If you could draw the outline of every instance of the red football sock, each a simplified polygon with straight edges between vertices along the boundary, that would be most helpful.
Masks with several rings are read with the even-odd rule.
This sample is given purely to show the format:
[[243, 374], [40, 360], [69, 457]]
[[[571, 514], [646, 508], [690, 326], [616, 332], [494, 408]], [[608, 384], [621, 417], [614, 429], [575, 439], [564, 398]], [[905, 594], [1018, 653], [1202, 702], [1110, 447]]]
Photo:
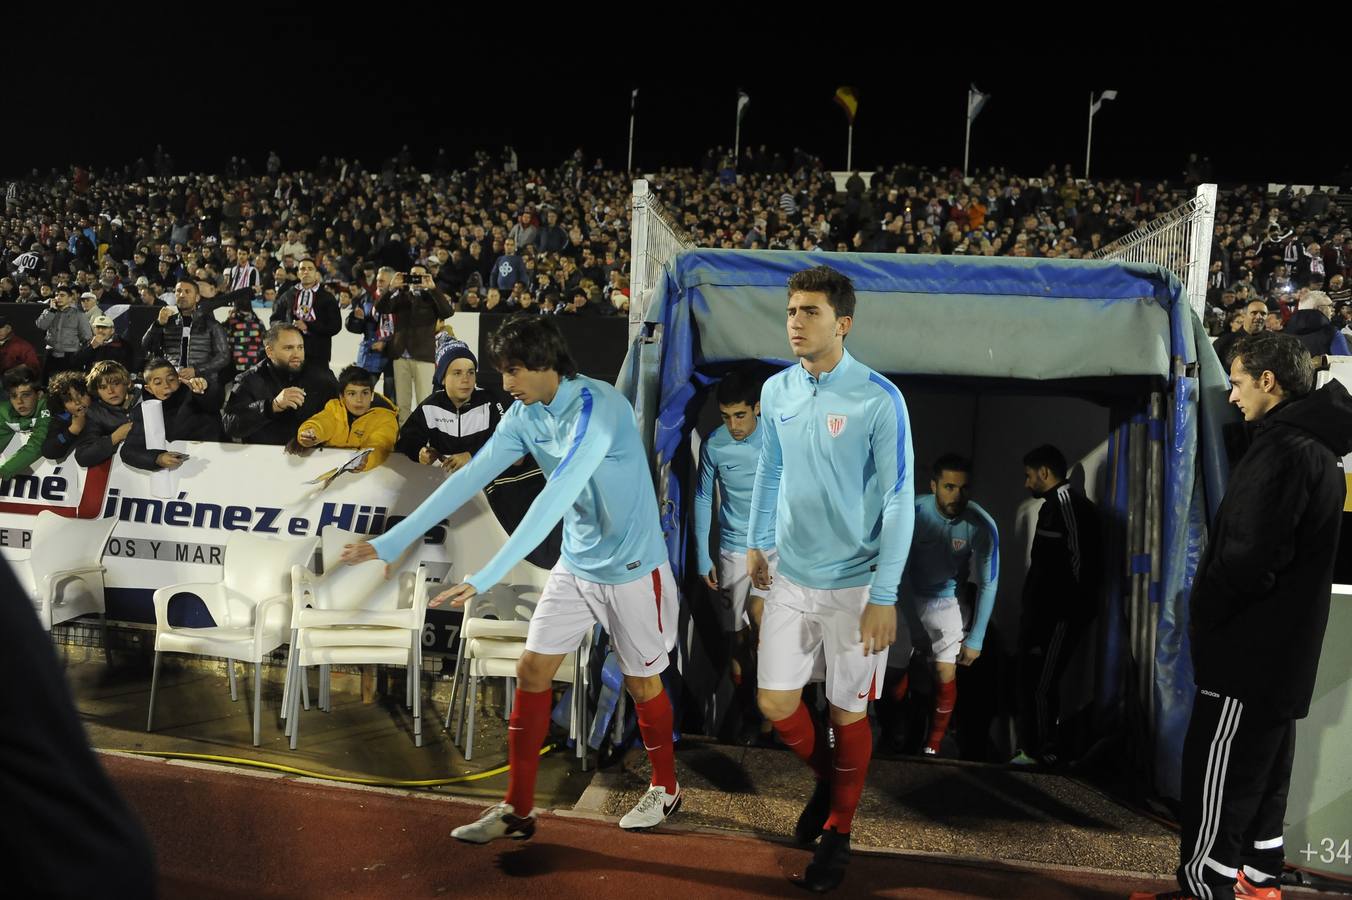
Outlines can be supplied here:
[[652, 767], [652, 785], [662, 787], [670, 794], [675, 794], [677, 786], [674, 762], [673, 733], [673, 711], [667, 694], [664, 690], [649, 700], [636, 705], [639, 727]]
[[937, 753], [947, 730], [956, 703], [957, 689], [956, 680], [945, 683], [936, 681], [936, 686], [930, 733], [927, 746]]
[[526, 816], [532, 812], [541, 746], [548, 731], [553, 691], [527, 692], [518, 687], [515, 692], [513, 707], [508, 729], [509, 783], [505, 801], [511, 804], [517, 815]]
[[827, 729], [817, 728], [809, 711], [801, 700], [794, 713], [788, 717], [771, 723], [784, 744], [811, 768], [819, 780], [830, 780], [829, 758], [830, 754], [827, 738]]
[[865, 782], [872, 751], [872, 733], [870, 720], [866, 717], [848, 725], [835, 727], [836, 738], [830, 796], [830, 814], [825, 825], [826, 830], [833, 828], [843, 834], [849, 833]]
[[909, 682], [909, 673], [905, 672], [901, 677], [894, 685], [891, 692], [891, 700], [898, 703], [902, 701], [907, 693]]

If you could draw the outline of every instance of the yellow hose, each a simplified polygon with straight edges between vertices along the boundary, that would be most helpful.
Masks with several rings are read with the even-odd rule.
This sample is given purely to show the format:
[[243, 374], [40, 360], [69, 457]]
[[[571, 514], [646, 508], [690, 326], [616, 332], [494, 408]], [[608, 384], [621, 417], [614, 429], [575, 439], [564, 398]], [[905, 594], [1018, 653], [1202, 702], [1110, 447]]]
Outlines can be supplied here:
[[[477, 781], [505, 773], [510, 769], [506, 764], [484, 771], [445, 779], [411, 780], [367, 778], [341, 776], [307, 770], [285, 765], [257, 760], [210, 754], [141, 750], [119, 750], [100, 751], [171, 759], [182, 759], [233, 764], [275, 771], [287, 774], [322, 779], [342, 783], [386, 787], [432, 787]], [[541, 757], [554, 749], [554, 745], [545, 745], [540, 752]]]

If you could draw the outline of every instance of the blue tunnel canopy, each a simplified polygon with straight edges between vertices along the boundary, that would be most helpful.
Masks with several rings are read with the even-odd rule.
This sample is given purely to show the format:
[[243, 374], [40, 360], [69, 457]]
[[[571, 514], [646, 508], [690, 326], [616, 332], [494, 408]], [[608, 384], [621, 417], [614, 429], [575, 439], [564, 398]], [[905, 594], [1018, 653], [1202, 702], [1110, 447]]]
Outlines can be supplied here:
[[785, 327], [786, 283], [794, 272], [826, 263], [851, 278], [858, 298], [849, 344], [851, 353], [872, 368], [890, 375], [1008, 384], [1012, 380], [1055, 386], [1058, 393], [1088, 395], [1119, 392], [1140, 399], [1151, 389], [1165, 394], [1164, 447], [1163, 545], [1149, 597], [1160, 618], [1156, 651], [1156, 788], [1166, 796], [1178, 796], [1178, 762], [1194, 689], [1186, 641], [1187, 598], [1210, 518], [1223, 492], [1226, 468], [1219, 428], [1231, 419], [1224, 373], [1174, 274], [1158, 266], [1102, 261], [698, 249], [682, 252], [666, 267], [645, 318], [657, 341], [636, 340], [620, 381], [638, 410], [646, 439], [652, 438], [671, 562], [680, 578], [685, 560], [685, 495], [681, 467], [670, 464], [687, 450], [699, 405], [720, 369], [751, 360], [789, 364]]

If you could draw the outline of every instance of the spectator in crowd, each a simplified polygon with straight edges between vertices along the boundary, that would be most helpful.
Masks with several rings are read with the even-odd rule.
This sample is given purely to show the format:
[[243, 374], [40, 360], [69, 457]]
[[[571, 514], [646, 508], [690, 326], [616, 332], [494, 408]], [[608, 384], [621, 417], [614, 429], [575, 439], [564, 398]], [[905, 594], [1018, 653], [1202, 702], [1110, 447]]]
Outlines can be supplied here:
[[[188, 457], [185, 453], [167, 450], [167, 444], [176, 441], [216, 441], [220, 439], [219, 400], [209, 396], [210, 386], [205, 378], [198, 376], [185, 380], [180, 377], [178, 368], [170, 361], [162, 357], [149, 359], [143, 371], [143, 397], [131, 412], [132, 428], [119, 450], [120, 457], [127, 465], [150, 471], [178, 468]], [[162, 433], [164, 446], [152, 446], [147, 434], [147, 416], [157, 416], [162, 419], [157, 430]], [[159, 401], [153, 406], [147, 401]]]
[[327, 403], [338, 396], [337, 382], [327, 367], [310, 364], [306, 358], [303, 334], [295, 325], [277, 322], [269, 328], [264, 338], [266, 359], [237, 376], [232, 393], [222, 414], [222, 425], [227, 436], [245, 443], [284, 446], [295, 436], [301, 424], [324, 408]]
[[280, 292], [274, 305], [270, 324], [289, 323], [301, 332], [304, 338], [306, 359], [309, 364], [327, 369], [330, 365], [332, 337], [342, 329], [342, 319], [339, 303], [332, 293], [321, 285], [320, 275], [314, 259], [304, 256], [297, 265], [297, 282]]
[[50, 426], [50, 416], [40, 377], [25, 365], [5, 372], [3, 381], [6, 399], [0, 402], [0, 452], [6, 451], [15, 438], [22, 438], [22, 445], [0, 464], [0, 479], [4, 479], [26, 470], [41, 456]]
[[104, 313], [99, 304], [99, 298], [97, 294], [91, 291], [85, 291], [80, 296], [79, 300], [81, 309], [89, 319], [92, 328], [93, 320]]
[[1022, 595], [1022, 618], [1019, 637], [1020, 691], [1018, 732], [1021, 749], [1013, 761], [1024, 764], [1036, 761], [1055, 766], [1068, 749], [1058, 742], [1061, 681], [1075, 648], [1084, 640], [1089, 625], [1097, 616], [1102, 562], [1097, 515], [1094, 505], [1067, 480], [1068, 469], [1064, 455], [1055, 447], [1045, 444], [1024, 455], [1025, 487], [1033, 496], [1042, 500]]
[[455, 472], [469, 462], [473, 455], [492, 435], [503, 413], [503, 405], [487, 391], [476, 384], [477, 362], [475, 355], [463, 341], [443, 338], [437, 349], [434, 379], [437, 387], [402, 424], [396, 449], [413, 461], [426, 465], [438, 465], [450, 472]]
[[448, 297], [438, 288], [424, 266], [414, 264], [406, 277], [403, 273], [395, 274], [391, 283], [391, 291], [377, 302], [376, 309], [379, 315], [393, 315], [393, 334], [386, 343], [386, 355], [392, 360], [396, 387], [395, 392], [400, 401], [400, 425], [407, 419], [412, 409], [433, 391], [435, 363], [435, 337], [440, 322], [451, 317], [454, 311]]
[[15, 332], [8, 316], [0, 314], [0, 374], [18, 366], [27, 366], [35, 372], [41, 374], [41, 368], [36, 350], [31, 342]]
[[259, 363], [264, 357], [263, 336], [266, 330], [253, 307], [253, 298], [245, 292], [243, 296], [237, 293], [223, 326], [230, 355], [232, 377]]
[[235, 250], [235, 264], [225, 269], [223, 275], [227, 288], [232, 291], [246, 289], [256, 294], [261, 293], [262, 283], [259, 269], [251, 264], [249, 250], [241, 246]]
[[367, 471], [381, 465], [394, 449], [399, 430], [395, 405], [374, 391], [376, 375], [355, 364], [343, 369], [338, 378], [339, 397], [329, 401], [320, 412], [304, 421], [287, 447], [288, 452], [302, 452], [321, 447], [372, 450], [359, 471]]
[[1264, 327], [1267, 332], [1279, 332], [1283, 330], [1284, 326], [1283, 315], [1279, 310], [1269, 310], [1264, 317]]
[[1299, 302], [1299, 308], [1282, 330], [1297, 337], [1309, 352], [1317, 361], [1329, 355], [1349, 356], [1349, 349], [1345, 337], [1333, 323], [1334, 305], [1329, 295], [1322, 291], [1310, 291]]
[[75, 450], [77, 464], [87, 467], [95, 466], [111, 458], [132, 431], [131, 409], [135, 402], [131, 394], [131, 380], [129, 370], [118, 362], [106, 360], [94, 364], [85, 381], [91, 399], [85, 415], [86, 421]]
[[1196, 692], [1181, 757], [1180, 864], [1175, 875], [1186, 897], [1280, 897], [1280, 880], [1289, 851], [1282, 842], [1291, 773], [1296, 750], [1296, 721], [1309, 715], [1324, 639], [1346, 490], [1341, 458], [1352, 451], [1352, 399], [1337, 380], [1315, 391], [1308, 353], [1299, 341], [1284, 333], [1246, 336], [1235, 348], [1230, 365], [1231, 401], [1241, 410], [1253, 443], [1233, 469], [1193, 585], [1188, 620]]
[[113, 320], [106, 315], [100, 314], [92, 319], [93, 337], [76, 355], [76, 370], [82, 374], [87, 373], [95, 363], [105, 360], [111, 360], [119, 363], [129, 370], [134, 367], [136, 359], [135, 348], [116, 333]]
[[76, 300], [75, 289], [68, 284], [63, 284], [57, 288], [48, 308], [37, 317], [36, 326], [46, 331], [46, 356], [44, 368], [48, 375], [77, 367], [76, 355], [82, 346], [92, 338], [93, 332], [88, 317], [75, 306]]
[[606, 315], [608, 311], [602, 304], [592, 302], [591, 293], [583, 286], [573, 291], [570, 304], [566, 304], [559, 310], [559, 314], [566, 315], [574, 315], [585, 318]]
[[207, 379], [208, 383], [218, 382], [229, 361], [229, 353], [224, 330], [209, 312], [199, 309], [200, 294], [196, 282], [184, 279], [177, 282], [174, 292], [176, 307], [163, 307], [142, 338], [142, 349], [147, 358], [167, 358], [177, 367], [180, 378], [189, 380], [199, 377]]
[[379, 313], [376, 308], [379, 301], [388, 294], [396, 273], [391, 267], [381, 267], [375, 274], [374, 283], [369, 290], [363, 290], [354, 297], [345, 324], [346, 331], [362, 335], [358, 348], [356, 363], [376, 375], [384, 375], [384, 393], [387, 398], [397, 403], [399, 399], [395, 386], [393, 363], [385, 350], [394, 333], [395, 322], [394, 313]]
[[1215, 341], [1213, 345], [1219, 359], [1225, 364], [1232, 347], [1239, 338], [1246, 334], [1257, 334], [1264, 330], [1268, 311], [1266, 303], [1260, 299], [1253, 299], [1245, 305], [1239, 330], [1233, 330], [1224, 334]]
[[493, 262], [491, 277], [488, 282], [489, 287], [495, 287], [504, 294], [509, 293], [517, 283], [529, 284], [524, 260], [518, 255], [516, 242], [509, 238], [504, 242], [502, 254]]
[[87, 413], [90, 400], [83, 373], [68, 369], [52, 377], [47, 393], [51, 407], [50, 424], [42, 448], [42, 456], [48, 459], [58, 461], [65, 459], [80, 441], [87, 426]]

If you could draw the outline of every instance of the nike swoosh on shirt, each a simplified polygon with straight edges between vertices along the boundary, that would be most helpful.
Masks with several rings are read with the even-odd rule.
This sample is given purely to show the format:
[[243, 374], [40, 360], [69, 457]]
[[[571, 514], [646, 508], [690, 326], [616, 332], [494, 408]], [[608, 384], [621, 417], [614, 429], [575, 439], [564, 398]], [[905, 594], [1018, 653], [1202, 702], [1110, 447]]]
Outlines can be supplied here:
[[644, 663], [645, 667], [651, 666], [653, 664], [660, 658], [660, 654], [659, 657], [655, 657], [651, 660]]
[[781, 414], [779, 420], [782, 424], [795, 418], [801, 414], [795, 414], [791, 416], [785, 416]]
[[727, 470], [731, 470], [740, 467], [736, 464], [726, 465], [725, 467]]

